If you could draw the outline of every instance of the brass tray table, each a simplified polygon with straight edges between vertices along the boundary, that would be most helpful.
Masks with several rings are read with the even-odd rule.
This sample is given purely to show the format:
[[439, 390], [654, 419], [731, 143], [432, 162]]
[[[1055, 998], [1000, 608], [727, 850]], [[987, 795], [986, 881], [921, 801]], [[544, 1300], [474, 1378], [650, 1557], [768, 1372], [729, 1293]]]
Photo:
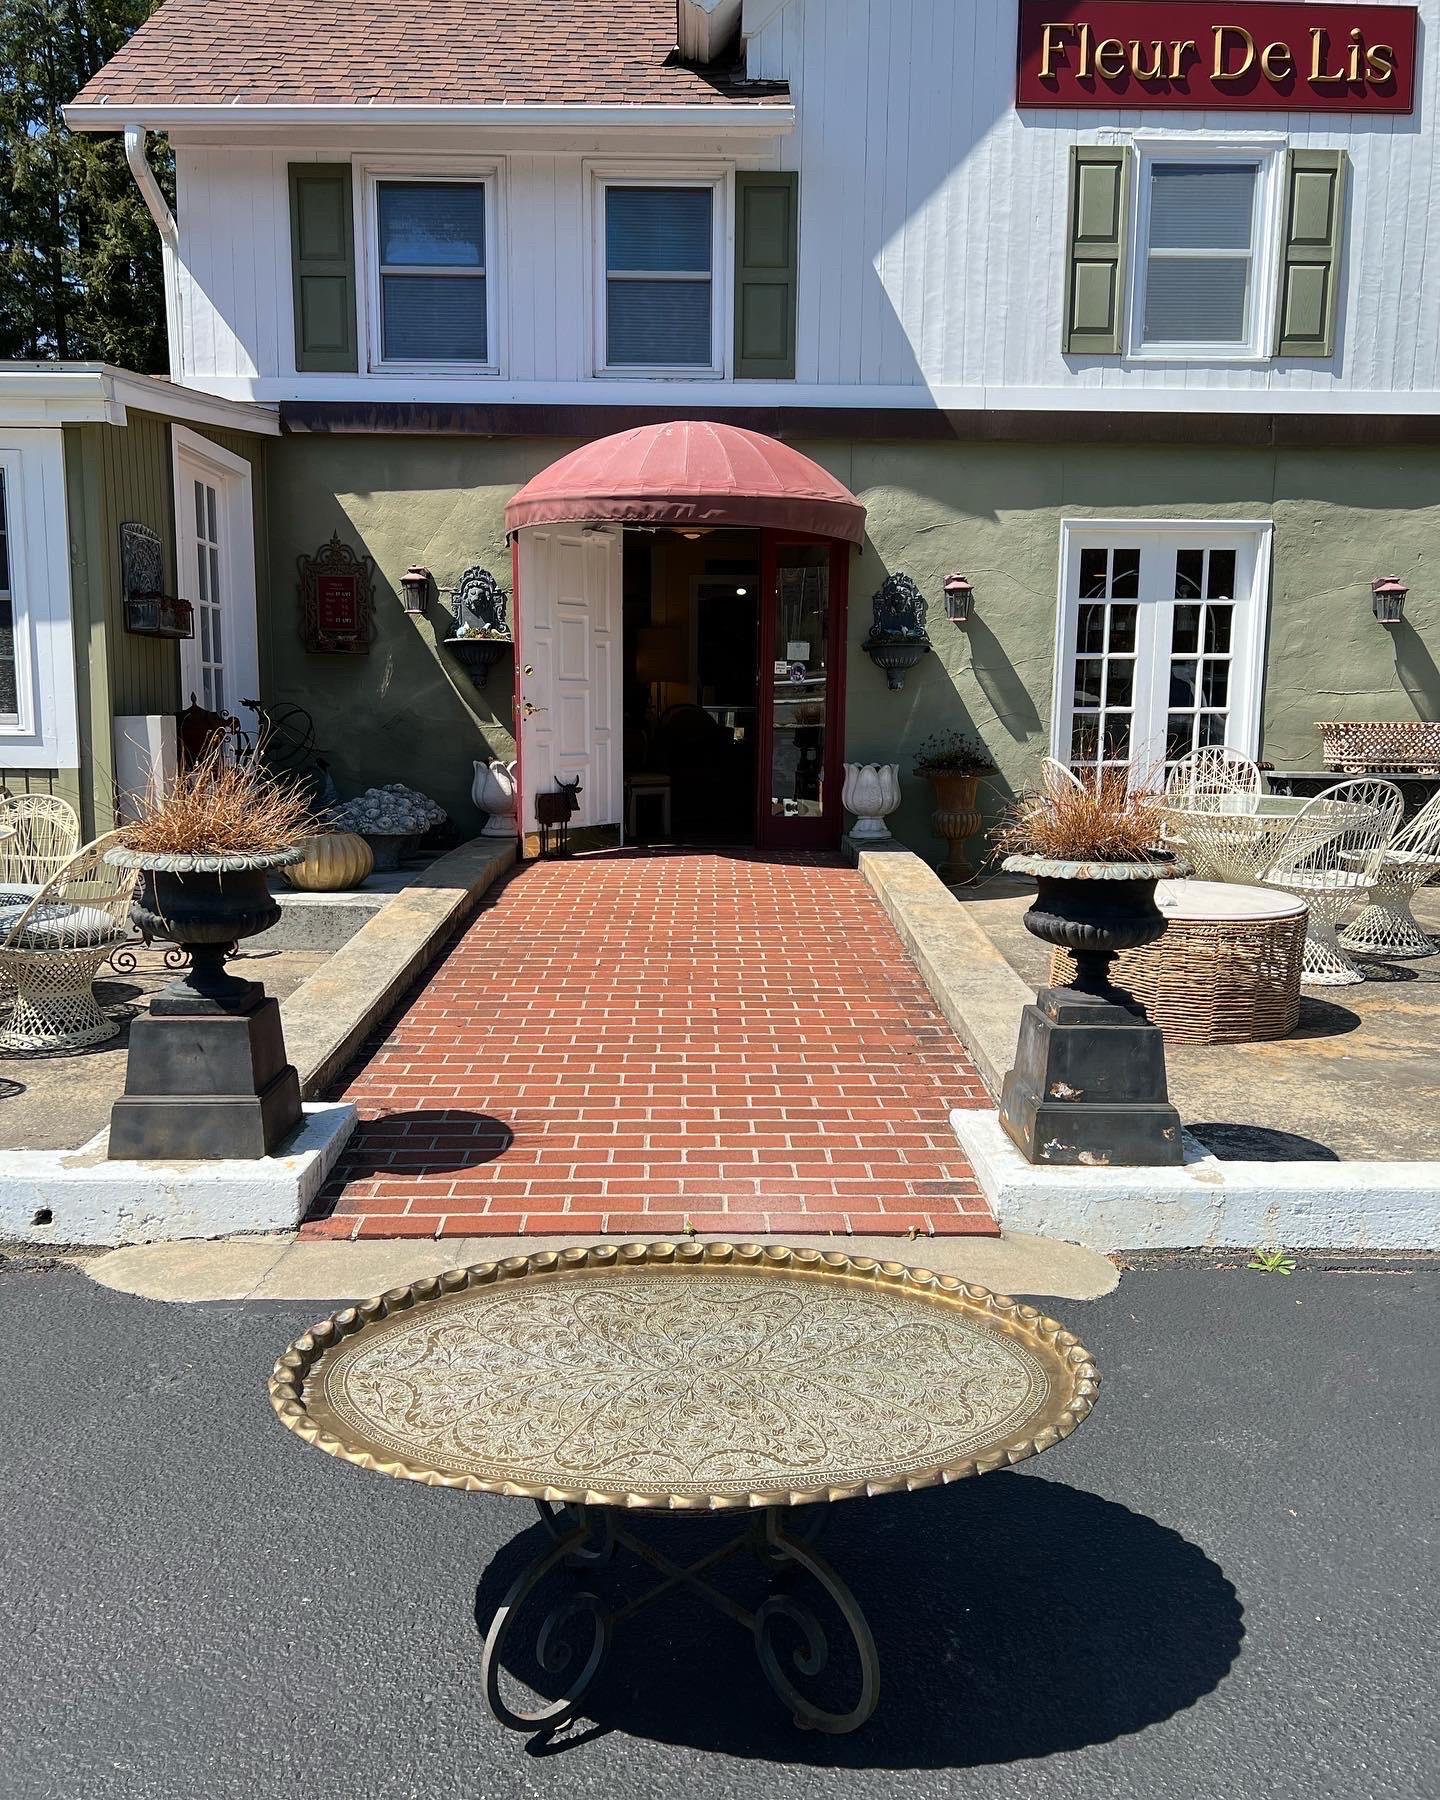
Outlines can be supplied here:
[[[394, 1478], [533, 1499], [551, 1540], [515, 1582], [489, 1624], [481, 1664], [492, 1714], [511, 1728], [553, 1730], [571, 1719], [601, 1666], [614, 1627], [678, 1585], [707, 1601], [752, 1633], [763, 1673], [801, 1725], [835, 1733], [856, 1730], [875, 1710], [879, 1664], [868, 1624], [848, 1587], [812, 1547], [804, 1520], [824, 1518], [821, 1503], [928, 1487], [1015, 1464], [1060, 1442], [1090, 1413], [1099, 1385], [1094, 1361], [1071, 1333], [1036, 1309], [951, 1276], [839, 1252], [689, 1242], [576, 1247], [454, 1270], [347, 1308], [304, 1334], [278, 1360], [269, 1385], [273, 1408], [287, 1428], [325, 1452]], [[569, 1679], [563, 1693], [536, 1711], [514, 1708], [501, 1691], [502, 1654], [528, 1596], [556, 1569], [593, 1569], [623, 1550], [660, 1578], [644, 1593], [609, 1608], [582, 1586], [548, 1611], [533, 1650], [545, 1674]], [[825, 1710], [796, 1685], [824, 1669], [829, 1646], [821, 1622], [784, 1581], [803, 1573], [829, 1593], [854, 1643], [860, 1692], [846, 1711]], [[629, 1514], [744, 1512], [745, 1529], [686, 1566], [631, 1530]], [[748, 1548], [780, 1584], [752, 1611], [712, 1582], [719, 1565]], [[782, 1661], [775, 1628], [782, 1619], [790, 1655]]]

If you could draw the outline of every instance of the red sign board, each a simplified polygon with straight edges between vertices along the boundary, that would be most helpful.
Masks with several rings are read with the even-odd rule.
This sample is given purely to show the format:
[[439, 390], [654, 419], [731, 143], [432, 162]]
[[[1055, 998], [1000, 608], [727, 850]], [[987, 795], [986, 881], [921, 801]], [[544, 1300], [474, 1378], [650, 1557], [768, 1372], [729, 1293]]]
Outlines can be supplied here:
[[322, 575], [316, 579], [316, 608], [318, 627], [324, 632], [342, 635], [359, 633], [359, 603], [358, 580], [354, 575]]
[[1413, 111], [1417, 29], [1414, 5], [1302, 4], [1279, 0], [1020, 0], [1017, 106], [1151, 110], [1162, 109], [1407, 113]]

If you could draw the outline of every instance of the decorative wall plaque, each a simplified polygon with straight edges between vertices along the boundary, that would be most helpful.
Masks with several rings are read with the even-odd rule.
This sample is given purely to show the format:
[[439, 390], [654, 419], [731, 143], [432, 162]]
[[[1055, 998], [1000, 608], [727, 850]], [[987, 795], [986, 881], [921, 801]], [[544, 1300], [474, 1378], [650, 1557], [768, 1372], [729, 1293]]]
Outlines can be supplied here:
[[370, 556], [359, 556], [335, 534], [315, 556], [302, 556], [297, 559], [301, 605], [301, 636], [307, 652], [367, 654], [374, 637], [374, 608], [373, 593], [375, 566]]
[[922, 639], [926, 637], [927, 604], [913, 579], [902, 572], [890, 574], [872, 598], [872, 626], [870, 636], [877, 639]]
[[496, 578], [486, 568], [475, 566], [465, 570], [454, 592], [453, 611], [457, 630], [471, 629], [485, 636], [508, 636], [507, 599]]

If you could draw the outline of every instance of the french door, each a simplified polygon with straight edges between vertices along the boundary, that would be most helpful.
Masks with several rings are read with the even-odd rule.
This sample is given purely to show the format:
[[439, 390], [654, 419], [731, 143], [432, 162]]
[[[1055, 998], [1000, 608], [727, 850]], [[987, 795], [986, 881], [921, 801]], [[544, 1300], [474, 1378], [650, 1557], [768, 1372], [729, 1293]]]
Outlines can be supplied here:
[[829, 540], [791, 539], [767, 532], [763, 541], [759, 647], [756, 843], [762, 849], [826, 849], [838, 846], [843, 822], [840, 801], [844, 729], [845, 632], [849, 546]]
[[1269, 525], [1134, 522], [1065, 525], [1052, 755], [1077, 771], [1127, 770], [1138, 785], [1159, 785], [1178, 759], [1205, 745], [1227, 745], [1252, 757], [1258, 753]]
[[258, 659], [251, 472], [249, 463], [178, 425], [173, 430], [177, 580], [180, 595], [193, 605], [194, 636], [181, 642], [182, 708], [194, 701], [209, 712], [244, 719], [243, 705], [258, 697]]

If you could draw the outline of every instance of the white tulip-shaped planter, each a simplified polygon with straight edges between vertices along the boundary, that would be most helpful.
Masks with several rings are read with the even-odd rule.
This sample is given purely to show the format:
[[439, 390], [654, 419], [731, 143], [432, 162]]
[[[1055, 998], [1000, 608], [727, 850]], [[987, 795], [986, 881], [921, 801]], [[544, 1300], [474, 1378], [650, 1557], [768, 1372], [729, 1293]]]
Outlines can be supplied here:
[[899, 764], [845, 763], [841, 802], [846, 810], [855, 816], [855, 823], [849, 835], [850, 841], [859, 844], [876, 843], [889, 840], [891, 835], [884, 821], [900, 804]]
[[495, 837], [514, 837], [518, 835], [516, 773], [519, 762], [490, 762], [475, 761], [471, 795], [474, 804], [489, 815], [480, 835]]

